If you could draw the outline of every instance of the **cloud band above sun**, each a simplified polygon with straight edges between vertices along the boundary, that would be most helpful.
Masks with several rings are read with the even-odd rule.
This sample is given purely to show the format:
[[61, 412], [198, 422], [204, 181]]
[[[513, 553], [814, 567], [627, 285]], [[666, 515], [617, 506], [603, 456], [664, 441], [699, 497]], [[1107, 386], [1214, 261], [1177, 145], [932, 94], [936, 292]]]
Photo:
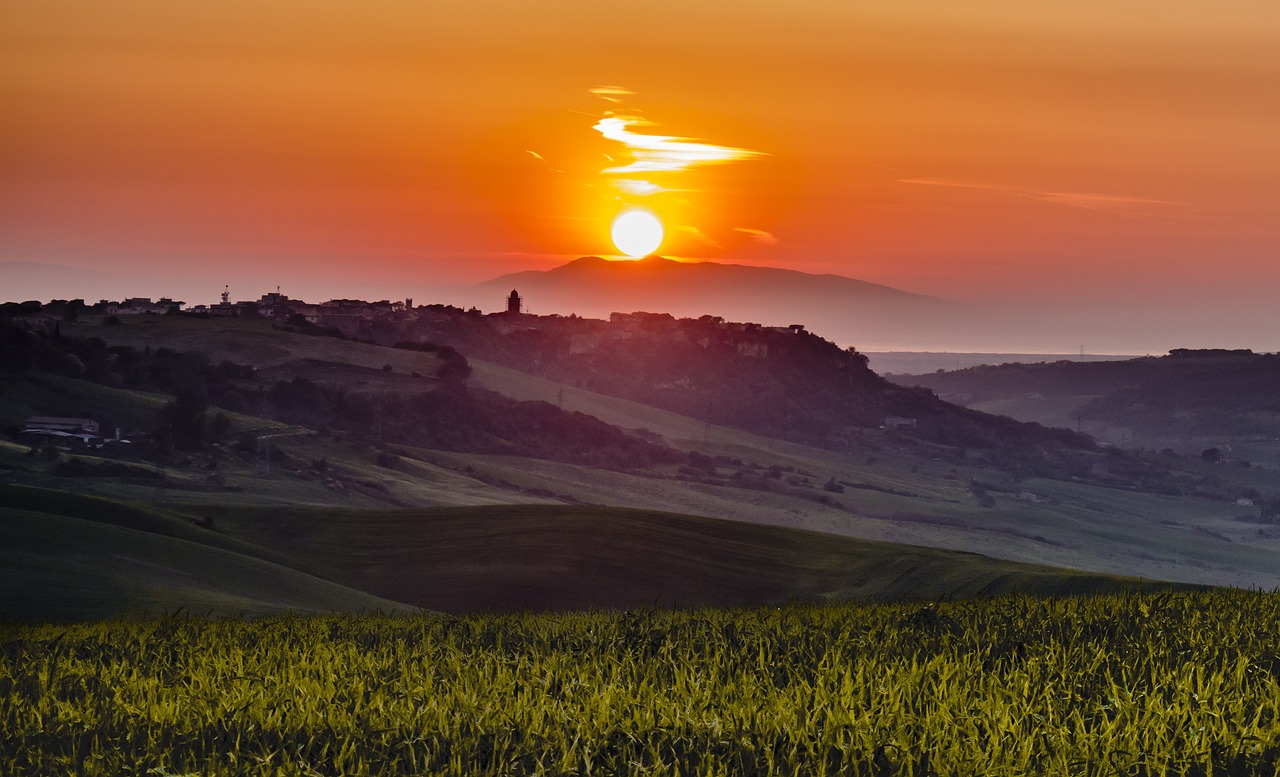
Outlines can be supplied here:
[[606, 138], [623, 144], [633, 161], [629, 164], [606, 168], [603, 172], [608, 174], [661, 173], [680, 172], [697, 165], [722, 164], [764, 156], [763, 152], [747, 149], [716, 145], [673, 136], [651, 135], [634, 132], [629, 127], [638, 126], [654, 126], [652, 122], [637, 117], [609, 115], [593, 126]]

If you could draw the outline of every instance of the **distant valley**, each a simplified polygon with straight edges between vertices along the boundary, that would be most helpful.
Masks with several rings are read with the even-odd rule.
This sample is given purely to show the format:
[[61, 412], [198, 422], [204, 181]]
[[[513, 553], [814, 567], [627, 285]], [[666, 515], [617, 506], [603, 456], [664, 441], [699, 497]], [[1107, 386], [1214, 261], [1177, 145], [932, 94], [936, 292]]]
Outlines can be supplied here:
[[[1277, 490], [1274, 470], [1223, 466], [1200, 458], [1099, 447], [1087, 436], [981, 413], [887, 381], [868, 368], [865, 356], [801, 329], [655, 314], [596, 319], [471, 312], [434, 304], [413, 309], [371, 306], [373, 316], [337, 315], [348, 331], [311, 322], [298, 313], [220, 318], [206, 314], [60, 315], [26, 309], [4, 327], [0, 390], [0, 483], [107, 498], [131, 532], [188, 521], [200, 543], [251, 556], [254, 580], [271, 574], [263, 562], [316, 578], [297, 579], [296, 607], [320, 601], [409, 600], [358, 575], [337, 577], [301, 555], [301, 548], [332, 544], [380, 515], [415, 521], [419, 511], [539, 504], [545, 518], [567, 504], [604, 517], [618, 507], [888, 543], [875, 552], [907, 559], [910, 545], [971, 552], [1006, 561], [1186, 583], [1270, 586], [1280, 537], [1264, 507]], [[0, 497], [7, 514], [11, 565], [31, 564], [45, 546], [30, 496], [20, 509], [11, 490]], [[35, 417], [83, 418], [128, 441], [81, 444], [33, 436], [24, 426]], [[689, 585], [688, 602], [766, 601], [802, 579], [779, 568], [778, 587], [716, 600], [710, 588]], [[273, 540], [235, 518], [246, 507], [294, 511]], [[846, 577], [807, 578], [808, 592], [871, 591], [849, 566]], [[676, 535], [643, 534], [645, 556], [676, 553]], [[173, 564], [123, 553], [137, 562], [107, 564], [121, 576]], [[605, 540], [590, 524], [556, 523], [556, 532], [590, 531], [585, 547]], [[558, 574], [550, 556], [520, 575]], [[103, 543], [132, 542], [117, 529], [99, 528]], [[469, 606], [463, 600], [414, 598], [443, 609]], [[331, 523], [307, 520], [308, 510], [337, 510]], [[84, 520], [84, 506], [62, 512], [58, 521]], [[555, 607], [553, 589], [540, 589], [539, 606]], [[187, 546], [156, 540], [157, 553]], [[777, 564], [833, 564], [815, 557]], [[145, 512], [148, 504], [167, 512], [163, 521]], [[235, 601], [259, 601], [241, 587]]]

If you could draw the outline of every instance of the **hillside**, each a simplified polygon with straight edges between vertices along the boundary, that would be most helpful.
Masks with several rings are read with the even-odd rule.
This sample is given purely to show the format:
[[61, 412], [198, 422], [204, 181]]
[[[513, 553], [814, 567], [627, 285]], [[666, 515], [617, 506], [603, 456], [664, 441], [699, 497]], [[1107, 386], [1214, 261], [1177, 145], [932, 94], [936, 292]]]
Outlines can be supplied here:
[[[140, 432], [171, 416], [178, 398], [159, 387], [171, 369], [141, 371], [151, 389], [129, 388], [41, 370], [7, 375], [0, 385], [0, 479], [133, 502], [168, 503], [193, 511], [207, 505], [315, 505], [346, 509], [474, 506], [521, 503], [598, 504], [721, 518], [743, 523], [818, 531], [826, 534], [975, 552], [1008, 560], [1196, 583], [1272, 587], [1280, 534], [1234, 501], [1250, 490], [1274, 489], [1263, 470], [1218, 467], [1199, 460], [1101, 449], [1052, 447], [1054, 435], [1029, 428], [1031, 448], [1013, 438], [992, 446], [962, 446], [928, 439], [929, 428], [847, 427], [837, 445], [815, 446], [739, 429], [508, 367], [469, 357], [463, 393], [496, 396], [486, 422], [510, 444], [486, 448], [483, 436], [444, 447], [406, 403], [444, 389], [449, 381], [412, 373], [443, 359], [429, 353], [286, 331], [267, 322], [137, 316], [112, 327], [84, 321], [74, 332], [106, 336], [135, 352], [130, 365], [196, 365], [211, 389], [198, 445], [164, 449], [149, 438], [96, 450], [61, 450], [12, 435], [17, 422], [30, 415], [84, 415]], [[677, 458], [615, 459], [608, 448], [559, 449], [553, 442], [585, 423], [611, 438]], [[298, 402], [260, 404], [256, 398], [288, 399], [310, 383], [305, 395], [365, 408], [365, 415], [346, 416]], [[251, 375], [221, 362], [238, 353], [265, 360]], [[198, 341], [210, 349], [202, 359], [182, 355], [166, 344]], [[784, 343], [811, 343], [823, 354], [822, 340], [788, 332], [774, 334]], [[444, 421], [475, 431], [471, 416], [448, 412]], [[840, 364], [860, 366], [859, 355], [830, 347]], [[500, 317], [478, 317], [491, 336], [498, 337]], [[962, 419], [987, 417], [937, 404]], [[215, 400], [243, 402], [239, 411], [219, 406]], [[102, 362], [124, 382], [121, 363]], [[989, 430], [1018, 424], [996, 418]], [[92, 357], [77, 366], [96, 370]]]
[[1163, 584], [1000, 561], [971, 554], [835, 537], [811, 532], [666, 513], [593, 506], [533, 505], [395, 510], [203, 505], [196, 513], [8, 486], [0, 491], [0, 534], [7, 573], [0, 581], [1, 618], [68, 620], [186, 609], [198, 612], [263, 614], [291, 610], [394, 610], [409, 605], [458, 613], [500, 609], [565, 609], [756, 604], [797, 600], [867, 600], [932, 599], [1014, 592], [1057, 594], [1121, 590], [1162, 590]]
[[490, 361], [565, 385], [623, 398], [699, 420], [771, 437], [841, 450], [865, 430], [891, 426], [906, 439], [928, 445], [982, 448], [997, 456], [1036, 460], [1057, 473], [1087, 477], [1088, 465], [1070, 461], [1094, 448], [1092, 440], [1065, 430], [1050, 430], [968, 410], [942, 401], [928, 391], [909, 390], [886, 381], [867, 367], [867, 358], [852, 348], [842, 348], [803, 327], [765, 327], [754, 323], [725, 321], [713, 316], [677, 319], [662, 313], [613, 314], [609, 321], [556, 316], [505, 315], [481, 316], [454, 310], [433, 311], [417, 320], [372, 327], [372, 336], [383, 342], [406, 340], [439, 343], [458, 349], [472, 360]]
[[901, 385], [927, 387], [948, 399], [979, 410], [1002, 413], [1025, 420], [1079, 429], [1112, 444], [1161, 450], [1166, 448], [1195, 457], [1214, 447], [1227, 459], [1249, 461], [1280, 470], [1280, 355], [1241, 351], [1181, 349], [1162, 357], [1147, 357], [1114, 362], [1009, 364], [982, 366], [956, 371], [893, 377]]
[[225, 541], [191, 526], [188, 520], [141, 507], [81, 498], [68, 501], [53, 492], [39, 492], [34, 499], [7, 489], [0, 493], [0, 604], [0, 620], [43, 620], [68, 621], [165, 614], [183, 609], [191, 613], [253, 616], [291, 612], [372, 611], [392, 612], [409, 610], [403, 605], [228, 548]]

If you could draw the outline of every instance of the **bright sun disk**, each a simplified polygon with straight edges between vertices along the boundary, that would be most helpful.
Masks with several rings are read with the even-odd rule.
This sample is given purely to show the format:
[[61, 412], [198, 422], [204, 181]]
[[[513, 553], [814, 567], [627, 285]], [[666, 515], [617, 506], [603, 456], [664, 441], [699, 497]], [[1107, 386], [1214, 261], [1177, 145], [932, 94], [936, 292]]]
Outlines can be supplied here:
[[651, 213], [643, 210], [628, 210], [619, 215], [614, 221], [612, 227], [612, 239], [616, 247], [628, 257], [639, 258], [652, 254], [661, 245], [664, 235], [664, 231], [661, 221]]

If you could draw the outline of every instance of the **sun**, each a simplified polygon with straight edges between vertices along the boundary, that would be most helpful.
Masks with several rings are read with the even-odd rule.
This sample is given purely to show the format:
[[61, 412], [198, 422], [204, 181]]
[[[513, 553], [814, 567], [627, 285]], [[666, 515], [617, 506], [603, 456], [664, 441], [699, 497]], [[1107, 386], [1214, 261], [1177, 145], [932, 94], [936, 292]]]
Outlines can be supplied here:
[[639, 258], [652, 254], [661, 244], [664, 236], [664, 229], [660, 220], [649, 211], [633, 209], [624, 212], [615, 219], [612, 226], [612, 239], [616, 247], [628, 257]]

